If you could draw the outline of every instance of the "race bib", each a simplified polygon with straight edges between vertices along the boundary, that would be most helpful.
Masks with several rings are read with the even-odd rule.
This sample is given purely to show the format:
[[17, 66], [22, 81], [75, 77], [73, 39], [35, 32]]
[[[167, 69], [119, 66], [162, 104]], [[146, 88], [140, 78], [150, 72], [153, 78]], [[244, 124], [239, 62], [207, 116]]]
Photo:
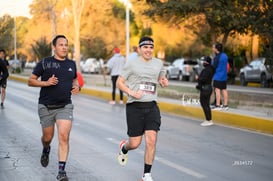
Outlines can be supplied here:
[[145, 92], [145, 93], [154, 94], [155, 94], [156, 90], [156, 84], [155, 83], [147, 82], [142, 82], [140, 85], [139, 89]]

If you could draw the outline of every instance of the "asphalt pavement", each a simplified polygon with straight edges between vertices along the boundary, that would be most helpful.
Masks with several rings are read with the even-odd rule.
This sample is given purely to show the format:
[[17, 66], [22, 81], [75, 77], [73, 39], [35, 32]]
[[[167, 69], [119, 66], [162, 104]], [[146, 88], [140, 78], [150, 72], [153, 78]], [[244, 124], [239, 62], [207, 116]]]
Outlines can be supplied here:
[[[211, 127], [200, 127], [200, 118], [176, 116], [168, 113], [162, 113], [162, 125], [158, 136], [156, 154], [152, 169], [152, 174], [155, 181], [171, 180], [176, 181], [239, 181], [243, 180], [252, 181], [271, 181], [273, 176], [272, 154], [273, 146], [272, 135], [253, 132], [217, 124]], [[81, 94], [72, 96], [74, 107], [74, 115], [73, 126], [70, 136], [70, 150], [66, 168], [69, 181], [139, 181], [143, 173], [143, 156], [146, 144], [141, 144], [139, 148], [129, 153], [129, 160], [127, 166], [120, 166], [116, 160], [120, 141], [127, 138], [126, 130], [127, 130], [126, 122], [125, 105], [108, 105], [108, 100], [94, 96]], [[5, 109], [0, 109], [0, 181], [55, 181], [58, 170], [58, 141], [56, 133], [51, 146], [51, 152], [48, 165], [45, 169], [40, 163], [40, 155], [42, 151], [41, 136], [41, 128], [37, 111], [37, 104], [40, 88], [29, 87], [25, 82], [9, 80]]]
[[[231, 108], [226, 111], [220, 111], [212, 110], [212, 116], [214, 123], [229, 126], [241, 128], [263, 133], [269, 134], [273, 134], [273, 120], [272, 116], [267, 114], [256, 111], [251, 111]], [[192, 117], [200, 120], [200, 122], [204, 120], [204, 114], [199, 103], [197, 99], [192, 99], [185, 96], [178, 100], [166, 98], [159, 97], [158, 101], [161, 111], [164, 112], [181, 116]], [[111, 99], [111, 87], [102, 85], [90, 80], [85, 80], [85, 84], [81, 91], [82, 94], [86, 94], [92, 96], [94, 96], [107, 101]], [[28, 77], [20, 75], [14, 74], [8, 79], [26, 82]], [[109, 82], [107, 76], [104, 81]]]

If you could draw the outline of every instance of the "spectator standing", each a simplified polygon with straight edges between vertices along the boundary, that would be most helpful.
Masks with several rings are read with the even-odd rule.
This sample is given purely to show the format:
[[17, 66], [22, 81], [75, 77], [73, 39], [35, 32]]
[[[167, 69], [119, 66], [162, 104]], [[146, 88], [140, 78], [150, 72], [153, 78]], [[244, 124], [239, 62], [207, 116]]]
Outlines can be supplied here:
[[128, 61], [129, 61], [133, 60], [139, 56], [138, 54], [138, 50], [137, 46], [132, 46], [132, 52], [128, 55], [127, 60]]
[[[116, 83], [119, 75], [124, 65], [126, 60], [125, 59], [120, 53], [120, 49], [116, 47], [115, 49], [114, 47], [114, 54], [108, 61], [106, 66], [109, 68], [111, 77], [112, 85], [112, 99], [113, 100], [109, 101], [109, 104], [113, 105], [117, 102], [115, 102], [116, 94]], [[123, 104], [123, 93], [120, 89], [120, 99], [119, 103], [122, 104]]]
[[[52, 42], [52, 47], [54, 52], [54, 56], [45, 58], [43, 59], [37, 64], [29, 78], [28, 83], [29, 86], [37, 87], [41, 87], [38, 105], [38, 112], [42, 129], [42, 136], [41, 140], [43, 147], [43, 149], [40, 162], [43, 167], [47, 167], [48, 163], [49, 163], [50, 145], [54, 135], [54, 127], [55, 123], [58, 131], [58, 139], [59, 143], [58, 148], [58, 159], [59, 159], [57, 180], [62, 181], [68, 181], [65, 169], [69, 151], [69, 137], [72, 126], [73, 114], [73, 106], [71, 98], [71, 94], [75, 94], [79, 92], [79, 87], [77, 79], [77, 71], [75, 62], [67, 58], [68, 50], [68, 39], [63, 35], [57, 35]], [[37, 78], [41, 77], [41, 79]]]
[[165, 76], [165, 72], [162, 61], [152, 57], [154, 49], [154, 42], [152, 38], [148, 37], [142, 37], [139, 42], [138, 51], [140, 56], [132, 61], [127, 61], [118, 79], [117, 84], [119, 89], [128, 94], [128, 100], [126, 106], [127, 132], [129, 138], [120, 142], [120, 151], [118, 154], [118, 160], [121, 165], [126, 165], [128, 158], [128, 151], [133, 150], [138, 148], [142, 141], [142, 137], [144, 136], [145, 142], [144, 165], [144, 173], [142, 177], [142, 181], [153, 181], [151, 174], [151, 170], [155, 155], [156, 150], [157, 134], [160, 129], [161, 119], [160, 111], [157, 104], [157, 85], [160, 84], [162, 88], [168, 86], [168, 81]]
[[4, 103], [6, 95], [7, 79], [9, 77], [9, 73], [8, 70], [9, 64], [7, 60], [5, 59], [6, 53], [4, 49], [1, 49], [0, 52], [0, 62], [1, 66], [0, 71], [0, 85], [1, 101], [1, 108], [4, 109]]
[[[214, 110], [227, 110], [229, 109], [228, 105], [228, 101], [227, 82], [227, 74], [228, 56], [223, 51], [223, 47], [221, 43], [217, 43], [212, 46], [213, 51], [215, 54], [215, 56], [213, 60], [213, 66], [215, 70], [215, 72], [213, 78], [213, 85], [215, 93], [216, 100], [216, 104], [215, 105]], [[223, 96], [223, 106], [220, 105], [221, 99], [221, 93]]]
[[201, 72], [200, 75], [197, 76], [198, 84], [196, 87], [199, 91], [200, 89], [200, 101], [203, 111], [205, 115], [206, 121], [202, 122], [201, 125], [202, 126], [209, 126], [213, 125], [212, 117], [211, 112], [210, 103], [210, 99], [213, 89], [212, 84], [212, 80], [214, 73], [214, 69], [212, 65], [211, 64], [211, 59], [209, 56], [205, 56], [203, 64], [204, 68]]

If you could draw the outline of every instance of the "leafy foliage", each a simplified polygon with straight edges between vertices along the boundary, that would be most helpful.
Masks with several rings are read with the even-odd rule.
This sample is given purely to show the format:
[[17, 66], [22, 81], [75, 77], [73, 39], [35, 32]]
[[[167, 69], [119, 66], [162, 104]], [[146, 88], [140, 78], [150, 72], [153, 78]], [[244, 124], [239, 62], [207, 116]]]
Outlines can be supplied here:
[[46, 37], [41, 37], [40, 40], [35, 41], [35, 43], [31, 45], [33, 51], [36, 57], [40, 60], [44, 57], [47, 57], [51, 55], [51, 44], [47, 42]]
[[10, 48], [13, 41], [13, 34], [14, 22], [13, 18], [10, 17], [12, 16], [6, 15], [2, 16], [4, 17], [0, 17], [0, 36], [0, 48], [7, 50]]
[[87, 40], [86, 39], [82, 40], [83, 47], [82, 51], [85, 56], [84, 58], [90, 58], [90, 57], [98, 59], [103, 58], [103, 59], [107, 58], [107, 54], [106, 45], [103, 39], [99, 37], [93, 37]]
[[[272, 0], [228, 0], [230, 1], [222, 0], [193, 0], [189, 1], [183, 0], [145, 0], [151, 7], [145, 10], [144, 14], [158, 21], [162, 21], [171, 25], [174, 24], [178, 25], [182, 24], [196, 33], [205, 46], [217, 41], [221, 42], [225, 45], [228, 39], [239, 35], [254, 34], [261, 36], [260, 56], [273, 57], [273, 13], [273, 4]], [[240, 50], [245, 51], [245, 47]], [[194, 21], [187, 21], [190, 19]], [[196, 16], [196, 19], [192, 18]], [[205, 32], [202, 30], [208, 30]], [[243, 54], [239, 52], [238, 54]]]
[[[272, 57], [273, 53], [273, 27], [273, 9], [272, 0], [204, 0], [134, 0], [130, 0], [133, 5], [130, 10], [130, 35], [131, 45], [136, 45], [140, 37], [146, 35], [153, 36], [155, 43], [155, 56], [159, 52], [166, 55], [165, 60], [172, 61], [175, 57], [188, 56], [198, 57], [203, 54], [211, 54], [210, 47], [212, 42], [219, 41], [225, 44], [226, 50], [230, 55], [238, 56], [242, 55], [246, 51], [251, 52], [251, 35], [259, 35], [260, 50], [259, 51], [260, 55], [266, 55]], [[81, 57], [92, 57], [107, 58], [112, 52], [113, 47], [118, 46], [123, 54], [125, 51], [125, 19], [126, 15], [125, 10], [125, 6], [118, 0], [94, 0], [92, 1], [86, 1], [82, 13], [79, 33]], [[73, 30], [74, 21], [72, 1], [62, 0], [33, 0], [30, 8], [32, 17], [23, 19], [18, 17], [17, 24], [18, 54], [27, 55], [27, 60], [36, 59], [33, 55], [33, 46], [44, 37], [50, 41], [55, 34], [65, 34], [71, 43], [70, 48], [70, 54], [74, 56], [76, 35]], [[13, 49], [13, 19], [9, 16], [1, 16], [0, 33], [0, 47], [11, 50]], [[243, 43], [239, 36], [247, 36], [250, 38]]]

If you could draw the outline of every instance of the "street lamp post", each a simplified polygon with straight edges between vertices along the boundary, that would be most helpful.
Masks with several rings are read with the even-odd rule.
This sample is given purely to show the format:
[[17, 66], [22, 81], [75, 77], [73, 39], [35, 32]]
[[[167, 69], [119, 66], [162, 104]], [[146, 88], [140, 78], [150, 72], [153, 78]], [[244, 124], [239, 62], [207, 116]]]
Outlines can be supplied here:
[[129, 27], [130, 23], [129, 4], [129, 0], [127, 0], [126, 5], [126, 59], [128, 59], [129, 52], [130, 46], [130, 27], [129, 29], [130, 25]]
[[130, 13], [129, 15], [130, 11], [129, 11], [132, 5], [130, 2], [130, 0], [120, 0], [120, 2], [121, 2], [125, 5], [126, 9], [126, 59], [128, 58], [130, 47]]
[[17, 40], [16, 25], [16, 16], [14, 16], [14, 60], [17, 60]]

